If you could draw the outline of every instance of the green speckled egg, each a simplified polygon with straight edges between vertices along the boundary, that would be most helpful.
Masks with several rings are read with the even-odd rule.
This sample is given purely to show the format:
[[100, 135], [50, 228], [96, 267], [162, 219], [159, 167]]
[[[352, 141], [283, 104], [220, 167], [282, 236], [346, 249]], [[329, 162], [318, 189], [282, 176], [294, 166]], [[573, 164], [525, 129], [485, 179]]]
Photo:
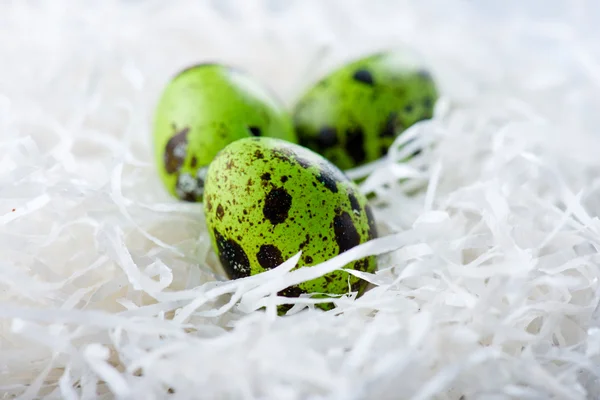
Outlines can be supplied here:
[[[210, 166], [206, 176], [204, 210], [213, 246], [226, 273], [233, 279], [254, 275], [276, 267], [301, 250], [302, 254], [298, 267], [316, 265], [377, 236], [375, 221], [366, 199], [359, 191], [355, 184], [325, 158], [301, 146], [277, 139], [261, 137], [237, 140], [221, 151]], [[348, 293], [348, 279], [352, 290], [362, 294], [368, 283], [342, 271], [336, 271], [323, 277], [284, 290], [280, 295], [294, 298], [303, 293], [316, 293], [341, 294]], [[350, 264], [345, 267], [372, 273], [377, 268], [374, 256]], [[332, 304], [328, 303], [323, 308], [330, 308]]]
[[297, 141], [289, 115], [267, 90], [246, 74], [228, 66], [216, 64], [200, 64], [180, 72], [164, 90], [156, 108], [153, 133], [155, 157], [158, 167], [160, 178], [170, 193], [180, 199], [193, 202], [203, 201], [204, 179], [208, 166], [216, 154], [228, 144], [237, 139], [254, 136], [266, 136], [279, 138], [293, 142]]
[[434, 105], [438, 97], [436, 85], [430, 74], [412, 55], [388, 52], [371, 55], [349, 63], [335, 70], [323, 78], [302, 95], [293, 110], [294, 125], [300, 144], [321, 154], [342, 169], [353, 168], [378, 159], [387, 153], [389, 146], [402, 131], [419, 121], [431, 118]]

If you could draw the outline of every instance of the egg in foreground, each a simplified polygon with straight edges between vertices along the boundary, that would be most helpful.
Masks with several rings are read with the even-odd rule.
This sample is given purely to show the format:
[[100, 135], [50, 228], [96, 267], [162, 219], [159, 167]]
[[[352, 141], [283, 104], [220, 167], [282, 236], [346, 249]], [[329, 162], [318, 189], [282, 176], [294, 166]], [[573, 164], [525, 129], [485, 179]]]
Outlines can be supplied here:
[[[213, 246], [227, 275], [234, 279], [255, 275], [276, 267], [298, 252], [302, 251], [299, 267], [316, 265], [378, 236], [376, 226], [369, 204], [354, 183], [336, 167], [319, 155], [301, 146], [277, 139], [260, 137], [237, 140], [226, 147], [215, 157], [206, 174], [204, 211]], [[324, 276], [283, 290], [280, 295], [294, 298], [304, 293], [324, 293], [338, 295], [348, 293], [349, 286], [360, 295], [364, 292], [367, 282], [343, 271], [335, 271]], [[344, 267], [369, 272], [376, 271], [376, 257], [367, 257]], [[331, 304], [325, 303], [322, 308], [331, 308]]]

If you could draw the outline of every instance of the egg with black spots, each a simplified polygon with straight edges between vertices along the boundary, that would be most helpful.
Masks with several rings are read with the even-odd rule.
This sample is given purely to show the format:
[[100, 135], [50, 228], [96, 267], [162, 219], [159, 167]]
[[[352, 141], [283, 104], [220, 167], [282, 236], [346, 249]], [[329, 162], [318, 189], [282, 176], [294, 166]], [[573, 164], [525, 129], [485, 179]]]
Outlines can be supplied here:
[[389, 147], [402, 132], [419, 121], [432, 118], [434, 106], [439, 96], [437, 86], [432, 76], [414, 54], [394, 52], [382, 52], [351, 61], [327, 74], [302, 94], [293, 109], [293, 122], [300, 144], [322, 155], [343, 170], [354, 168], [376, 160], [387, 154]]
[[[226, 274], [234, 279], [255, 275], [274, 268], [302, 250], [302, 254], [297, 268], [314, 266], [378, 236], [373, 215], [365, 197], [345, 174], [323, 157], [308, 149], [279, 139], [260, 137], [239, 140], [228, 145], [213, 160], [206, 175], [204, 208], [206, 223], [216, 253]], [[280, 295], [294, 298], [304, 293], [322, 293], [341, 295], [349, 292], [348, 283], [361, 296], [368, 283], [344, 271], [335, 271], [324, 276], [283, 290]], [[373, 273], [376, 269], [376, 257], [366, 257], [343, 267]], [[330, 309], [332, 303], [323, 303], [321, 308]]]
[[206, 63], [194, 66], [183, 71], [173, 78], [163, 91], [156, 107], [153, 130], [154, 153], [160, 177], [168, 192], [179, 199], [192, 202], [202, 201], [205, 177], [208, 166], [216, 154], [228, 144], [238, 139], [256, 136], [274, 137], [293, 142], [297, 141], [289, 113], [269, 91], [246, 73], [226, 65]]

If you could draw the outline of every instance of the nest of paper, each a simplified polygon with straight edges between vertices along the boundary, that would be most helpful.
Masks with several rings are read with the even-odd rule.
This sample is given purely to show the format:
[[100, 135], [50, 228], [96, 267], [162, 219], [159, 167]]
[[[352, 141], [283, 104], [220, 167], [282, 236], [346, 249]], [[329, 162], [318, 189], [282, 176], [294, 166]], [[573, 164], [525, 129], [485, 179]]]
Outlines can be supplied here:
[[[527, 2], [508, 2], [386, 1], [234, 1], [210, 2], [108, 1], [95, 4], [49, 1], [0, 3], [0, 182], [0, 327], [0, 392], [11, 398], [251, 399], [574, 399], [597, 398], [600, 351], [600, 331], [595, 328], [595, 310], [599, 301], [600, 247], [600, 54], [594, 25], [600, 14], [594, 1]], [[210, 59], [239, 65], [267, 84], [289, 105], [307, 83], [343, 60], [390, 47], [416, 48], [433, 69], [443, 91], [432, 120], [417, 124], [398, 139], [385, 160], [348, 174], [368, 176], [360, 190], [377, 193], [373, 206], [382, 236], [313, 268], [291, 271], [297, 259], [291, 259], [271, 272], [235, 281], [224, 280], [208, 239], [201, 205], [179, 202], [165, 193], [151, 159], [151, 117], [158, 94], [174, 73], [185, 66]], [[363, 297], [341, 297], [331, 312], [318, 311], [308, 299], [279, 299], [274, 293], [291, 284], [313, 278], [370, 254], [380, 255], [377, 274], [356, 273], [373, 285]], [[406, 164], [404, 142], [435, 144]], [[277, 317], [274, 305], [287, 301], [297, 303], [288, 316]]]

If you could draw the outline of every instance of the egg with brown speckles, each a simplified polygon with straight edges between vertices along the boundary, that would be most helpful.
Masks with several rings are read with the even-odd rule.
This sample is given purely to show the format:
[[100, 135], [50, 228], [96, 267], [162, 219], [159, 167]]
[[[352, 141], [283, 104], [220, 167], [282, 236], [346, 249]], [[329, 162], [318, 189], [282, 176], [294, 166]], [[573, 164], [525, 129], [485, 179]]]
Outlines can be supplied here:
[[430, 73], [416, 55], [405, 52], [382, 52], [354, 60], [332, 71], [306, 90], [300, 97], [293, 109], [294, 126], [298, 136], [299, 144], [321, 154], [341, 169], [349, 169], [374, 161], [387, 154], [389, 147], [400, 134], [419, 121], [431, 118], [438, 95], [436, 83]]
[[193, 202], [202, 201], [205, 175], [209, 164], [217, 153], [228, 144], [238, 139], [255, 136], [275, 137], [293, 142], [297, 141], [289, 114], [278, 100], [262, 85], [246, 73], [226, 65], [206, 63], [188, 68], [176, 75], [163, 91], [155, 111], [153, 134], [155, 157], [161, 181], [171, 194], [181, 200]]
[[[300, 251], [302, 255], [297, 268], [314, 266], [377, 236], [376, 224], [366, 198], [346, 175], [323, 157], [303, 147], [278, 139], [261, 137], [237, 140], [226, 147], [215, 157], [206, 174], [204, 211], [213, 246], [227, 275], [234, 279], [255, 275], [276, 267]], [[368, 283], [344, 271], [335, 271], [324, 276], [283, 290], [280, 295], [294, 298], [303, 293], [326, 293], [336, 295], [348, 293], [348, 285], [361, 296]], [[344, 267], [369, 272], [376, 271], [376, 257], [367, 257]], [[320, 306], [327, 309], [332, 307], [331, 303], [325, 303]]]

